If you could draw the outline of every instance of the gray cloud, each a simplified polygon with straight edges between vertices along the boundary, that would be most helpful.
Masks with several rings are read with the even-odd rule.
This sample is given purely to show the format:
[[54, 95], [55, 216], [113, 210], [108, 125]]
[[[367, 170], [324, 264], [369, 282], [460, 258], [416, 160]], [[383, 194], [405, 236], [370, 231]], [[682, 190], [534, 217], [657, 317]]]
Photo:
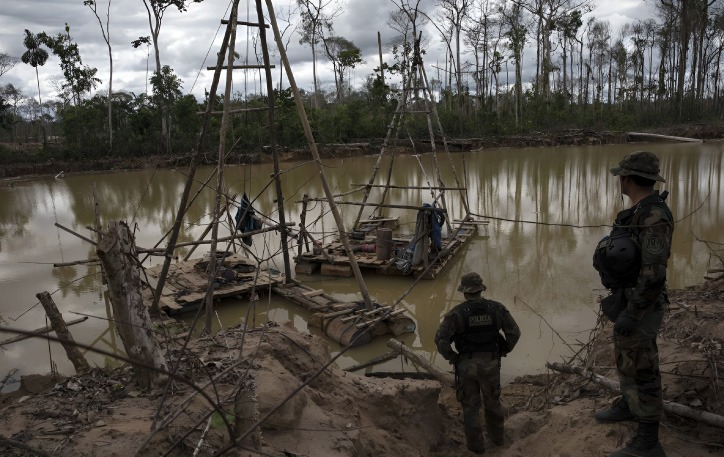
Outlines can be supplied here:
[[[4, 1], [0, 16], [0, 51], [19, 57], [25, 51], [22, 41], [26, 28], [35, 33], [42, 31], [52, 34], [63, 32], [65, 22], [69, 23], [72, 37], [78, 44], [84, 63], [99, 70], [97, 76], [105, 82], [97, 90], [107, 91], [108, 56], [97, 19], [81, 0], [20, 0]], [[160, 38], [162, 64], [169, 65], [184, 82], [183, 89], [201, 98], [210, 85], [212, 73], [205, 68], [214, 64], [223, 32], [219, 21], [228, 15], [228, 0], [206, 0], [199, 4], [191, 4], [185, 14], [169, 9], [165, 15]], [[150, 34], [146, 12], [142, 0], [112, 0], [110, 17], [114, 64], [114, 91], [145, 92], [147, 84], [147, 48], [132, 49], [131, 40]], [[390, 0], [348, 0], [342, 7], [342, 12], [334, 21], [334, 34], [351, 40], [361, 49], [365, 63], [353, 71], [353, 84], [358, 84], [378, 66], [377, 31], [382, 34], [384, 59], [390, 62], [389, 44], [396, 34], [387, 24], [389, 14], [397, 8]], [[290, 28], [286, 34], [289, 41], [289, 55], [297, 83], [304, 89], [312, 88], [311, 52], [309, 45], [299, 45], [299, 34]], [[651, 14], [642, 0], [626, 0], [618, 2], [606, 2], [593, 13], [599, 18], [611, 17], [616, 23], [625, 18]], [[0, 85], [12, 83], [27, 96], [38, 96], [34, 68], [21, 63], [0, 79]], [[57, 58], [53, 56], [39, 70], [44, 101], [55, 95], [50, 83], [52, 77], [62, 77]], [[435, 29], [431, 26], [424, 32], [431, 45], [425, 58], [429, 66], [437, 62], [444, 62], [443, 47]], [[319, 78], [327, 88], [333, 83], [331, 68], [320, 49], [318, 65]], [[237, 51], [244, 57], [249, 48], [249, 61], [255, 61], [253, 46], [246, 44], [246, 27], [239, 27]], [[284, 2], [275, 2], [275, 7], [282, 29], [290, 7]], [[98, 0], [100, 18], [105, 21], [106, 0]], [[273, 56], [277, 69], [273, 72], [275, 80], [279, 74], [278, 53]], [[155, 70], [153, 52], [150, 48], [149, 71]], [[434, 6], [433, 0], [424, 0], [421, 5], [429, 10]], [[254, 2], [250, 2], [250, 19], [255, 22]], [[242, 2], [240, 19], [246, 20], [246, 5]], [[295, 25], [299, 16], [293, 15], [291, 20]], [[234, 91], [240, 91], [241, 83], [236, 83]], [[535, 50], [527, 52], [529, 59]], [[430, 68], [430, 77], [436, 70]], [[259, 80], [249, 75], [250, 80]]]

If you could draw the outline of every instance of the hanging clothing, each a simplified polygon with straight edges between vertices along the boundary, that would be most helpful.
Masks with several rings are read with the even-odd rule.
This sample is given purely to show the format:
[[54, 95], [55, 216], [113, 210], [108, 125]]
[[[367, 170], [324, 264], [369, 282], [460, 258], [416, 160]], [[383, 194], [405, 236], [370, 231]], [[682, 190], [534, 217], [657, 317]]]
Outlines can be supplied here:
[[[260, 221], [254, 217], [255, 211], [250, 202], [246, 193], [244, 193], [239, 207], [235, 215], [236, 229], [243, 234], [249, 232], [260, 229], [262, 225]], [[241, 239], [246, 245], [251, 246], [252, 244], [252, 236], [246, 236]]]
[[[445, 215], [440, 211], [429, 211], [430, 215], [430, 236], [433, 244], [432, 245], [436, 251], [440, 251], [442, 248], [442, 228], [445, 222]], [[428, 204], [424, 204], [423, 207], [428, 207], [437, 208], [436, 204], [430, 205]]]
[[[442, 227], [446, 218], [443, 213], [439, 211], [433, 211], [426, 209], [422, 209], [418, 211], [416, 221], [415, 232], [412, 240], [408, 246], [403, 252], [398, 254], [398, 258], [396, 262], [397, 268], [406, 273], [410, 273], [411, 267], [416, 266], [423, 262], [424, 256], [428, 255], [426, 248], [427, 237], [430, 237], [432, 244], [432, 248], [435, 252], [442, 250]], [[422, 208], [437, 208], [434, 204], [425, 203]]]

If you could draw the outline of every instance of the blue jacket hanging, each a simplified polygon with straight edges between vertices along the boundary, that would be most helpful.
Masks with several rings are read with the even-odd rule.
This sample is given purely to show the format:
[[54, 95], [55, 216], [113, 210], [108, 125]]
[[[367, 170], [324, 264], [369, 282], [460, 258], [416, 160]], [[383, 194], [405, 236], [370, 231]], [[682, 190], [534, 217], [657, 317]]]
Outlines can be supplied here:
[[[243, 234], [249, 232], [260, 229], [262, 225], [254, 218], [255, 212], [245, 192], [244, 193], [239, 207], [235, 215], [236, 229]], [[252, 244], [252, 236], [246, 236], [241, 239], [246, 245], [251, 246]]]
[[[440, 211], [430, 211], [430, 235], [432, 242], [433, 247], [438, 251], [442, 249], [442, 227], [445, 221], [445, 215]], [[436, 207], [436, 206], [425, 203], [422, 207]]]

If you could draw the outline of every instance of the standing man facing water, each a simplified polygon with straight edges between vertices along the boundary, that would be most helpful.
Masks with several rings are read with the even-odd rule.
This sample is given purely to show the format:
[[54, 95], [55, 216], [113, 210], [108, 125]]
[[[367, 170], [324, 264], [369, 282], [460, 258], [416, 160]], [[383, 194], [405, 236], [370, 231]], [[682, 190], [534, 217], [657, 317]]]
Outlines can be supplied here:
[[594, 256], [594, 266], [599, 272], [604, 286], [612, 291], [602, 302], [602, 310], [614, 324], [613, 335], [614, 351], [623, 397], [608, 409], [597, 411], [595, 417], [597, 421], [607, 423], [634, 420], [638, 421], [638, 433], [624, 448], [613, 453], [611, 457], [637, 456], [642, 457], [664, 457], [665, 453], [658, 440], [659, 422], [663, 412], [661, 380], [658, 351], [656, 340], [668, 302], [666, 291], [666, 271], [672, 240], [673, 216], [665, 201], [668, 191], [661, 194], [653, 188], [657, 181], [666, 182], [660, 175], [659, 160], [654, 154], [642, 151], [629, 154], [610, 172], [619, 178], [622, 194], [630, 197], [631, 207], [618, 213], [611, 234], [598, 243]]
[[[463, 407], [464, 427], [468, 449], [476, 453], [484, 453], [485, 449], [480, 418], [481, 392], [483, 399], [486, 427], [491, 441], [497, 445], [504, 445], [504, 417], [500, 397], [500, 376], [501, 358], [507, 355], [514, 348], [520, 337], [520, 331], [517, 324], [504, 305], [498, 302], [482, 298], [481, 293], [487, 289], [478, 273], [468, 273], [463, 276], [458, 291], [463, 293], [466, 301], [453, 308], [444, 318], [435, 336], [435, 342], [439, 352], [446, 360], [455, 365], [456, 395]], [[452, 349], [453, 342], [457, 352]], [[506, 336], [501, 335], [501, 329]]]

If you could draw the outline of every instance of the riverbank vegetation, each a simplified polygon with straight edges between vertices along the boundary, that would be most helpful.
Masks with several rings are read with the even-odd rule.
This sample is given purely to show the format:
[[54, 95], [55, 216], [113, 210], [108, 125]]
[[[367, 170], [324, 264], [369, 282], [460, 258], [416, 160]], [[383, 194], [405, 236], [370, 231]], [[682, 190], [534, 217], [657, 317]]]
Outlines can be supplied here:
[[[314, 84], [314, 90], [303, 93], [307, 114], [319, 144], [367, 142], [384, 138], [414, 60], [442, 42], [448, 51], [444, 68], [434, 66], [428, 84], [443, 130], [449, 138], [503, 138], [573, 130], [603, 131], [651, 130], [678, 125], [693, 126], [699, 138], [721, 138], [724, 107], [722, 72], [724, 48], [724, 1], [662, 2], [656, 6], [656, 18], [634, 21], [615, 31], [609, 23], [585, 14], [596, 11], [588, 0], [498, 2], [439, 0], [434, 14], [419, 9], [419, 1], [401, 1], [387, 22], [400, 36], [388, 45], [393, 59], [381, 63], [359, 88], [350, 86], [350, 71], [361, 62], [360, 50], [350, 41], [334, 35], [334, 12], [313, 9], [313, 1], [299, 0], [302, 42], [311, 45], [315, 61], [324, 54], [335, 69], [334, 87]], [[195, 146], [206, 101], [183, 93], [184, 83], [168, 65], [157, 65], [148, 93], [112, 92], [109, 109], [108, 93], [89, 93], [99, 80], [94, 69], [83, 66], [66, 24], [66, 34], [57, 37], [75, 51], [81, 75], [91, 74], [93, 84], [81, 85], [76, 71], [64, 72], [67, 81], [58, 81], [58, 98], [39, 101], [9, 84], [0, 87], [0, 162], [6, 164], [97, 160], [96, 164], [154, 156], [175, 157], [188, 155]], [[250, 111], [234, 116], [228, 138], [230, 159], [244, 160], [261, 155], [269, 143], [266, 112]], [[289, 88], [278, 87], [272, 94], [277, 108], [278, 142], [288, 148], [302, 148], [307, 145]], [[426, 116], [410, 115], [403, 128], [403, 141], [429, 139]], [[267, 107], [268, 94], [234, 94], [231, 109]], [[218, 141], [219, 119], [213, 119], [205, 148], [213, 157]], [[35, 55], [49, 44], [48, 34], [27, 32]], [[524, 53], [535, 54], [534, 77], [523, 80]], [[419, 41], [413, 32], [426, 26], [438, 28], [439, 36], [428, 35]], [[314, 12], [326, 21], [323, 27], [308, 23]], [[61, 57], [61, 67], [69, 65], [62, 50], [48, 49]], [[223, 106], [219, 96], [217, 110]]]

